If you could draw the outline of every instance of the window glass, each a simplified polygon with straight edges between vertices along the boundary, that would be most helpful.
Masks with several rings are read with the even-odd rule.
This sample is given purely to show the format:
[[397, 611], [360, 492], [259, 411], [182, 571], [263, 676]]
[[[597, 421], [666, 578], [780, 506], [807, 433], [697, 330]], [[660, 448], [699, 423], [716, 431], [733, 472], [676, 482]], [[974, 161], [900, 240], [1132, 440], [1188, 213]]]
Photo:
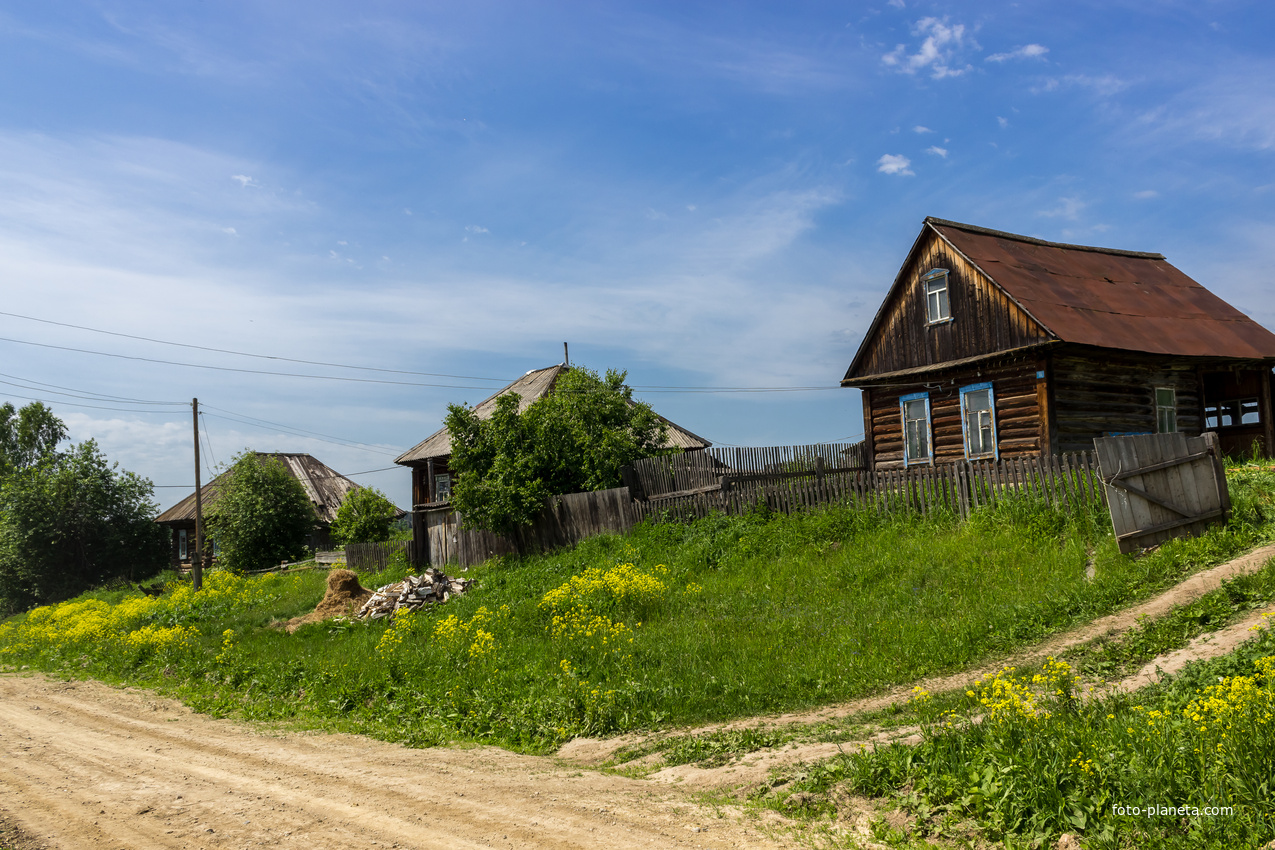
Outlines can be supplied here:
[[944, 270], [935, 270], [926, 275], [924, 279], [926, 298], [927, 319], [930, 324], [950, 319], [950, 314], [948, 294], [948, 272]]
[[967, 458], [996, 456], [996, 441], [995, 436], [993, 391], [989, 383], [966, 388], [961, 391], [963, 427], [965, 437]]
[[[1175, 391], [1171, 388], [1155, 388], [1157, 427], [1157, 433], [1172, 433], [1177, 431], [1176, 414], [1176, 398]], [[1223, 419], [1227, 414], [1223, 412]]]
[[1212, 429], [1218, 427], [1219, 416], [1218, 411], [1218, 406], [1214, 404], [1205, 406], [1205, 429]]
[[186, 560], [188, 556], [187, 535], [188, 533], [186, 529], [179, 529], [178, 535], [179, 560]]
[[905, 397], [901, 400], [905, 435], [905, 463], [925, 462], [930, 460], [930, 429], [928, 399], [926, 393]]
[[435, 501], [446, 501], [450, 499], [450, 474], [439, 474], [435, 476], [435, 486], [436, 492]]
[[1256, 424], [1260, 422], [1260, 409], [1258, 399], [1253, 398], [1251, 399], [1244, 399], [1239, 402], [1239, 424]]

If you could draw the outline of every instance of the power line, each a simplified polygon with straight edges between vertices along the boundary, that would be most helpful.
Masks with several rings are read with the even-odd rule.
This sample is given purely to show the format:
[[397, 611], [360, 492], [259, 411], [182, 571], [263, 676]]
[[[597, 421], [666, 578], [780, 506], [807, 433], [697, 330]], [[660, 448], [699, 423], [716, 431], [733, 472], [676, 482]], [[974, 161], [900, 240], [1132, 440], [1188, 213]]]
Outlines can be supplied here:
[[[64, 406], [122, 412], [145, 414], [162, 414], [168, 416], [174, 415], [175, 411], [150, 409], [134, 409], [96, 405], [91, 405], [58, 399], [51, 402]], [[49, 399], [41, 397], [31, 397], [18, 395], [10, 393], [2, 393], [6, 398], [45, 403], [50, 403]]]
[[361, 366], [260, 354], [205, 346], [147, 337], [51, 320], [3, 311], [0, 311], [0, 315], [52, 325], [158, 344], [252, 358], [363, 371], [422, 376], [509, 383], [508, 379], [414, 371]]
[[12, 386], [32, 391], [43, 392], [94, 401], [112, 402], [161, 406], [178, 406], [188, 404], [183, 402], [168, 402], [147, 400], [124, 397], [50, 384], [27, 378], [0, 373], [0, 377], [9, 378], [19, 383], [0, 380], [0, 384]]

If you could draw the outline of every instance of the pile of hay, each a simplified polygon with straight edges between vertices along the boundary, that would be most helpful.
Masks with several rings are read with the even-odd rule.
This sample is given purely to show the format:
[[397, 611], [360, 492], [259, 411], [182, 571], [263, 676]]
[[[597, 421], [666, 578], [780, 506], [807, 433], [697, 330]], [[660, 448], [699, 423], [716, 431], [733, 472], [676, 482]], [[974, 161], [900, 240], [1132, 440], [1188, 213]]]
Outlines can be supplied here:
[[317, 622], [335, 617], [352, 615], [367, 600], [373, 595], [371, 591], [361, 586], [355, 573], [347, 569], [333, 569], [327, 577], [327, 589], [324, 597], [313, 612], [291, 619], [285, 626], [287, 632], [292, 633], [306, 623]]

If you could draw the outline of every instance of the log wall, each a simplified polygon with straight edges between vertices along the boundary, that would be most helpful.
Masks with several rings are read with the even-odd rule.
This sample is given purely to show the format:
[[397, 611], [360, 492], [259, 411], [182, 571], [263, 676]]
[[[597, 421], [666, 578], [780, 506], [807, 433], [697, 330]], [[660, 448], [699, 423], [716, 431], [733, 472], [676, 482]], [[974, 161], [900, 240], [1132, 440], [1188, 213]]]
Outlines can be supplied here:
[[[949, 361], [1048, 342], [1053, 339], [1005, 294], [928, 228], [900, 274], [900, 284], [883, 306], [881, 319], [856, 370], [857, 378], [912, 368], [938, 365]], [[951, 321], [931, 324], [927, 320], [925, 291], [920, 278], [932, 269], [948, 269], [948, 292]]]
[[873, 387], [865, 396], [870, 410], [872, 453], [876, 469], [895, 469], [904, 466], [903, 433], [900, 397], [917, 392], [929, 392], [934, 463], [943, 464], [966, 460], [960, 408], [960, 388], [989, 381], [993, 387], [996, 432], [1000, 458], [1040, 456], [1048, 432], [1042, 416], [1043, 379], [1035, 377], [1043, 364], [1035, 359], [1018, 358], [1001, 364], [940, 371], [926, 376], [926, 383], [907, 386]]
[[1078, 354], [1057, 355], [1053, 359], [1053, 402], [1056, 439], [1055, 451], [1076, 451], [1092, 449], [1095, 437], [1125, 434], [1148, 434], [1156, 432], [1155, 387], [1172, 387], [1176, 394], [1178, 431], [1190, 435], [1199, 435], [1201, 428], [1200, 383], [1196, 364], [1164, 358], [1123, 357], [1108, 352], [1094, 355]]

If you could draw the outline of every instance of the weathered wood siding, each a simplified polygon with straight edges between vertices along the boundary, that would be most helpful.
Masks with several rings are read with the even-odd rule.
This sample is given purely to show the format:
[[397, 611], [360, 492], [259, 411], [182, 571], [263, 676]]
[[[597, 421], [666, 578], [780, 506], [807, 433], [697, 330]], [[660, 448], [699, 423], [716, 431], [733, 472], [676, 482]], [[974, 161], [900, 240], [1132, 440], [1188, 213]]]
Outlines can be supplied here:
[[873, 387], [865, 398], [870, 400], [872, 453], [876, 469], [901, 468], [904, 464], [903, 431], [900, 396], [918, 392], [929, 393], [934, 462], [940, 464], [966, 460], [960, 408], [960, 388], [989, 381], [993, 389], [998, 450], [1001, 458], [1024, 457], [1042, 454], [1042, 436], [1045, 432], [1041, 410], [1043, 379], [1037, 379], [1038, 361], [1019, 358], [1008, 363], [939, 371], [927, 375], [925, 383], [908, 386]]
[[1053, 358], [1053, 413], [1057, 436], [1053, 451], [1079, 451], [1092, 449], [1094, 437], [1124, 434], [1147, 434], [1156, 432], [1155, 388], [1172, 387], [1176, 394], [1178, 431], [1190, 435], [1199, 435], [1201, 410], [1197, 367], [1189, 363], [1162, 358], [1123, 356], [1113, 353], [1099, 355], [1061, 354]]
[[[863, 377], [911, 368], [936, 365], [949, 361], [1047, 342], [1052, 338], [997, 287], [928, 228], [919, 246], [901, 273], [901, 286], [885, 303], [880, 325], [876, 329], [857, 371]], [[926, 300], [920, 277], [935, 268], [948, 269], [950, 321], [931, 325], [927, 323]]]

